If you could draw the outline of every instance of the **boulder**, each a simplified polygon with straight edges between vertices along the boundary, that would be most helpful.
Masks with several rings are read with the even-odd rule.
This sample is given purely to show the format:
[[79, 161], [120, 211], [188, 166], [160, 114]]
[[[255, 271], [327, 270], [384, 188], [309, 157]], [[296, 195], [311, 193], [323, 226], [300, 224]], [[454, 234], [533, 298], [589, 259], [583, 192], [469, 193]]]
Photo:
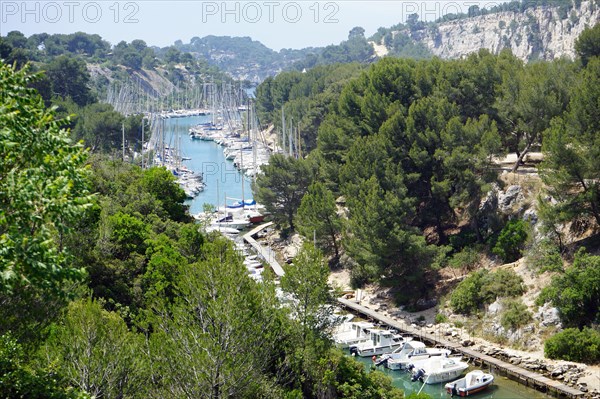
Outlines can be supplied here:
[[531, 225], [535, 225], [538, 221], [538, 216], [536, 210], [532, 208], [530, 208], [525, 211], [523, 215], [523, 220], [528, 221]]
[[429, 309], [437, 305], [437, 301], [434, 297], [430, 299], [418, 299], [415, 305], [417, 310], [420, 311], [424, 310]]
[[514, 357], [510, 359], [509, 362], [514, 365], [519, 365], [521, 363], [522, 359], [519, 357]]
[[558, 377], [558, 376], [562, 375], [568, 371], [568, 367], [564, 365], [560, 365], [556, 367], [551, 371], [551, 376], [554, 378]]
[[547, 303], [539, 309], [539, 310], [534, 316], [535, 319], [539, 320], [542, 326], [556, 326], [561, 327], [560, 314], [556, 307], [552, 307]]
[[505, 192], [500, 192], [498, 196], [498, 208], [503, 212], [509, 212], [514, 205], [515, 204], [523, 199], [522, 188], [518, 185], [512, 185], [507, 188]]
[[479, 213], [482, 214], [493, 213], [496, 209], [498, 205], [498, 197], [497, 193], [498, 189], [497, 185], [493, 185], [495, 186], [487, 193], [485, 198], [480, 202], [479, 209]]
[[498, 299], [488, 306], [488, 313], [493, 314], [498, 314], [502, 311], [503, 307], [500, 301]]

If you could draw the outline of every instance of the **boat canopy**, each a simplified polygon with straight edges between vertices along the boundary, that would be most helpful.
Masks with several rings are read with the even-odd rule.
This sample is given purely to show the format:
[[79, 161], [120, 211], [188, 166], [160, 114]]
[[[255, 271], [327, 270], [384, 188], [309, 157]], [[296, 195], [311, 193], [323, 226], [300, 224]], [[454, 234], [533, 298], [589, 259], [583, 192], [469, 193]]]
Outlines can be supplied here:
[[239, 201], [239, 200], [230, 205], [227, 205], [227, 208], [231, 208], [233, 209], [237, 208], [241, 208], [245, 206], [251, 206], [256, 204], [256, 201], [252, 199], [248, 199], [250, 200]]

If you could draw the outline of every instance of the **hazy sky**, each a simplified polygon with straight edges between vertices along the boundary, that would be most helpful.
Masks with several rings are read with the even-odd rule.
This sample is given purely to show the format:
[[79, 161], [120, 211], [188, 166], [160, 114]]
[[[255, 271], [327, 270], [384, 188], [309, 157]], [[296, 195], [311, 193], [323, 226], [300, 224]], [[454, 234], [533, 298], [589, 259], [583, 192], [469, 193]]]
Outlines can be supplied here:
[[446, 13], [467, 12], [468, 7], [477, 4], [485, 8], [498, 3], [490, 1], [402, 1], [396, 0], [380, 1], [358, 0], [336, 1], [175, 1], [70, 1], [14, 1], [0, 0], [0, 34], [4, 35], [11, 30], [19, 30], [27, 36], [36, 33], [72, 33], [78, 31], [98, 34], [113, 44], [126, 40], [143, 39], [149, 45], [167, 46], [179, 39], [186, 43], [194, 36], [202, 37], [208, 35], [249, 36], [273, 49], [321, 46], [337, 43], [347, 38], [349, 30], [356, 26], [363, 26], [368, 37], [382, 26], [387, 27], [405, 21], [407, 16], [413, 13], [419, 14], [423, 20], [432, 20]]

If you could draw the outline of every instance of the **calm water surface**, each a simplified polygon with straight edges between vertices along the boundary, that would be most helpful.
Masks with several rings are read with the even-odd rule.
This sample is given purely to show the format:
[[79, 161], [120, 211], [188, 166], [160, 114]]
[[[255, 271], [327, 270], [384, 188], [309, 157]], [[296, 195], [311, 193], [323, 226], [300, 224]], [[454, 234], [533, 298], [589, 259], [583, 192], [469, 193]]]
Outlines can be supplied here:
[[233, 161], [224, 159], [223, 147], [209, 141], [193, 140], [189, 139], [189, 128], [201, 123], [210, 121], [210, 116], [194, 116], [196, 117], [174, 118], [166, 120], [166, 139], [172, 147], [176, 142], [181, 144], [181, 149], [183, 156], [192, 158], [182, 163], [187, 167], [197, 173], [203, 173], [206, 188], [195, 199], [186, 201], [190, 208], [190, 213], [194, 214], [202, 211], [204, 203], [222, 207], [226, 203], [231, 204], [237, 200], [253, 198], [251, 190], [251, 181], [234, 168]]
[[[551, 397], [527, 387], [498, 374], [492, 373], [495, 377], [494, 383], [486, 391], [470, 396], [479, 399], [546, 399]], [[419, 391], [423, 385], [421, 382], [411, 382], [409, 373], [401, 371], [390, 370], [383, 366], [376, 368], [391, 377], [394, 385], [404, 390], [406, 394]], [[428, 394], [435, 399], [448, 399], [451, 397], [444, 389], [445, 382], [438, 384], [426, 384], [421, 391]], [[372, 366], [372, 362], [370, 358], [356, 357], [357, 360], [364, 364], [369, 371]], [[467, 372], [475, 369], [477, 368], [469, 368]]]

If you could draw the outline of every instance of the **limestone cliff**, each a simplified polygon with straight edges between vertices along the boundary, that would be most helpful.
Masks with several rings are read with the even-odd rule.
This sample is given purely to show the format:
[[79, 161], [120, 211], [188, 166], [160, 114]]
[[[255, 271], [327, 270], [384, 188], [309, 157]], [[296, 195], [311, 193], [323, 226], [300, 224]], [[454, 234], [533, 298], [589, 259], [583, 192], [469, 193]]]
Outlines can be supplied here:
[[593, 1], [584, 1], [579, 5], [567, 10], [556, 7], [542, 7], [528, 9], [522, 12], [501, 12], [427, 25], [423, 28], [410, 32], [411, 39], [426, 45], [434, 55], [444, 58], [460, 58], [484, 48], [496, 54], [505, 48], [510, 48], [515, 55], [524, 60], [533, 60], [537, 59], [550, 60], [564, 56], [574, 58], [574, 42], [581, 32], [587, 27], [593, 26], [600, 21], [600, 6]]

